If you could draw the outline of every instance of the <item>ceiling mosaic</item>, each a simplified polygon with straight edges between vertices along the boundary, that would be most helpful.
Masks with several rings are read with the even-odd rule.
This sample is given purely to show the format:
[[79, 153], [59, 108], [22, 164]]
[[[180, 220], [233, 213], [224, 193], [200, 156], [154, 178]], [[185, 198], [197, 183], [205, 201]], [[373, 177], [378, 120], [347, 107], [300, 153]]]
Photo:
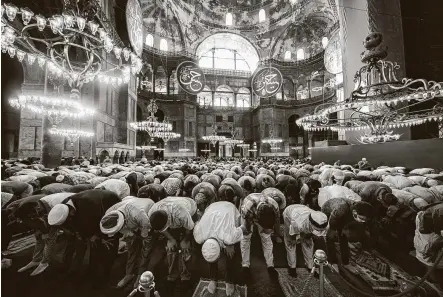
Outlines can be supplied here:
[[[229, 32], [241, 35], [250, 42], [259, 51], [259, 55], [263, 58], [269, 57], [284, 60], [285, 52], [289, 50], [295, 54], [297, 48], [304, 47], [311, 56], [322, 51], [322, 37], [329, 33], [330, 29], [337, 20], [332, 10], [328, 0], [298, 0], [297, 4], [293, 6], [289, 0], [262, 1], [262, 2], [246, 0], [242, 1], [236, 0], [171, 0], [167, 1], [159, 0], [142, 0], [142, 6], [145, 28], [145, 32], [164, 37], [173, 39], [175, 43], [182, 44], [181, 48], [194, 55], [197, 48], [208, 36], [222, 32]], [[226, 26], [226, 13], [233, 13], [233, 26]], [[258, 12], [262, 7], [265, 11], [266, 20], [259, 23]]]

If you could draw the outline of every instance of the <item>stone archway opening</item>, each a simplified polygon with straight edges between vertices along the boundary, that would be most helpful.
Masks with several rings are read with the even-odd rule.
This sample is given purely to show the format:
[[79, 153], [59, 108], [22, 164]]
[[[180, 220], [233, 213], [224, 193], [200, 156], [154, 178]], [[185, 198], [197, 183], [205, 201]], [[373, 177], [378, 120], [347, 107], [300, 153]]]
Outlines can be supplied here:
[[119, 151], [115, 151], [113, 159], [113, 163], [116, 164], [118, 164], [119, 160]]
[[106, 158], [110, 156], [109, 152], [106, 150], [102, 150], [104, 151], [101, 151], [99, 158], [99, 162], [102, 163], [103, 163]]

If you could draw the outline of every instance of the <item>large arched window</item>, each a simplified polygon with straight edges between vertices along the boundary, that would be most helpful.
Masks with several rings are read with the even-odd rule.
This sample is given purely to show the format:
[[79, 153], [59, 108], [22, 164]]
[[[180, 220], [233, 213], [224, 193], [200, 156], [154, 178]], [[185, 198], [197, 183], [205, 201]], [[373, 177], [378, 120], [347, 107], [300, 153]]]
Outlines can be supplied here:
[[322, 44], [323, 48], [327, 48], [325, 47], [327, 46], [329, 41], [327, 37], [323, 37], [322, 40]]
[[226, 25], [228, 26], [232, 26], [233, 22], [233, 18], [232, 13], [227, 13], [226, 16]]
[[264, 9], [261, 9], [259, 12], [259, 21], [260, 23], [265, 21], [266, 19], [266, 14]]
[[254, 46], [246, 39], [239, 35], [231, 33], [217, 33], [206, 38], [197, 48], [196, 54], [199, 58], [199, 65], [203, 68], [211, 68], [239, 70], [254, 72], [257, 67], [259, 59], [258, 53]]
[[290, 51], [286, 51], [284, 56], [284, 60], [288, 61], [291, 60], [291, 52]]
[[242, 108], [249, 108], [251, 105], [251, 98], [250, 91], [246, 88], [240, 88], [240, 89], [237, 95], [237, 107]]
[[149, 34], [146, 37], [145, 44], [148, 46], [153, 47], [154, 43], [154, 40], [153, 35]]
[[296, 54], [297, 58], [297, 61], [305, 59], [305, 54], [303, 49], [301, 48], [299, 49], [298, 49]]
[[197, 99], [200, 106], [212, 106], [212, 93], [211, 89], [207, 86], [205, 86], [202, 92], [201, 92], [197, 95]]
[[166, 40], [165, 39], [161, 39], [160, 42], [160, 50], [164, 51], [168, 51], [168, 45]]
[[234, 95], [232, 89], [231, 89], [227, 86], [218, 86], [214, 95], [214, 107], [230, 107], [234, 106]]

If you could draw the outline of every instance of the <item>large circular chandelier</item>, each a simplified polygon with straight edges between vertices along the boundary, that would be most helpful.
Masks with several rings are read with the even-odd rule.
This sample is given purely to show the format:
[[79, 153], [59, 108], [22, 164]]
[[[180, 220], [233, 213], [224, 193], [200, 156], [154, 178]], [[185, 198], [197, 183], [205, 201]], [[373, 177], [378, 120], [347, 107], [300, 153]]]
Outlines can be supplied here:
[[[92, 81], [97, 77], [101, 80], [113, 84], [129, 83], [129, 73], [137, 74], [142, 69], [142, 60], [128, 48], [121, 48], [122, 42], [113, 38], [118, 36], [111, 30], [107, 30], [99, 25], [99, 21], [106, 21], [98, 17], [100, 8], [98, 2], [83, 0], [78, 1], [65, 1], [62, 13], [47, 17], [35, 13], [28, 8], [19, 8], [9, 2], [1, 6], [2, 37], [1, 42], [2, 52], [9, 54], [11, 58], [15, 56], [21, 63], [24, 59], [30, 66], [37, 61], [38, 65], [43, 68], [47, 66], [50, 75], [68, 83], [73, 89], [77, 89], [84, 83]], [[20, 15], [22, 24], [16, 21]]]
[[76, 130], [77, 129], [61, 129], [54, 127], [49, 129], [49, 133], [55, 135], [63, 136], [67, 138], [69, 142], [70, 140], [71, 145], [81, 137], [91, 137], [95, 134], [93, 132]]
[[130, 123], [130, 126], [135, 129], [140, 131], [144, 131], [148, 132], [151, 137], [160, 137], [158, 136], [154, 136], [154, 134], [159, 135], [159, 133], [163, 133], [172, 131], [172, 123], [171, 125], [166, 117], [163, 122], [159, 122], [155, 116], [155, 114], [158, 110], [158, 107], [154, 99], [151, 99], [147, 107], [149, 115], [145, 121], [142, 121]]
[[[398, 140], [401, 135], [392, 133], [394, 128], [407, 127], [418, 125], [431, 121], [438, 122], [443, 120], [443, 82], [428, 81], [424, 79], [414, 79], [403, 78], [400, 82], [397, 78], [396, 72], [399, 68], [398, 64], [383, 60], [387, 55], [387, 47], [381, 45], [382, 37], [381, 33], [372, 33], [363, 41], [366, 49], [362, 54], [361, 61], [366, 64], [355, 74], [355, 88], [350, 97], [343, 102], [328, 103], [317, 106], [313, 114], [307, 115], [297, 120], [296, 123], [308, 131], [320, 131], [324, 130], [341, 131], [352, 131], [365, 130], [358, 141], [364, 144], [384, 142]], [[411, 108], [425, 102], [435, 102], [432, 108], [424, 109]], [[341, 112], [345, 114], [345, 118], [332, 119], [331, 114]]]
[[65, 118], [78, 119], [93, 115], [95, 111], [91, 108], [86, 107], [74, 97], [72, 93], [70, 98], [61, 98], [54, 96], [26, 95], [20, 95], [16, 98], [13, 98], [9, 100], [10, 105], [16, 108], [28, 110], [41, 115], [47, 116], [50, 121], [53, 125], [59, 125]]

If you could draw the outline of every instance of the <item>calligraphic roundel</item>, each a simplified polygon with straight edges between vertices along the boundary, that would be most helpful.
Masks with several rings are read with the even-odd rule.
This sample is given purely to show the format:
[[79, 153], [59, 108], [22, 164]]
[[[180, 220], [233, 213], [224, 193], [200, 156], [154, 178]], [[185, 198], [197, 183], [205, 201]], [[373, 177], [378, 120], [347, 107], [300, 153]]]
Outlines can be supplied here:
[[259, 70], [258, 70], [252, 80], [252, 89], [254, 93], [258, 96], [262, 98], [266, 98], [270, 97], [274, 95], [279, 91], [281, 87], [283, 82], [283, 78], [281, 72], [277, 69], [273, 67], [265, 67]]
[[176, 73], [178, 82], [180, 87], [187, 93], [195, 95], [201, 92], [204, 88], [206, 82], [204, 73], [202, 69], [195, 63], [190, 61], [185, 61], [178, 65]]
[[143, 48], [143, 20], [142, 11], [138, 0], [128, 0], [126, 8], [126, 16], [127, 28], [129, 39], [135, 53], [139, 56], [142, 54]]

